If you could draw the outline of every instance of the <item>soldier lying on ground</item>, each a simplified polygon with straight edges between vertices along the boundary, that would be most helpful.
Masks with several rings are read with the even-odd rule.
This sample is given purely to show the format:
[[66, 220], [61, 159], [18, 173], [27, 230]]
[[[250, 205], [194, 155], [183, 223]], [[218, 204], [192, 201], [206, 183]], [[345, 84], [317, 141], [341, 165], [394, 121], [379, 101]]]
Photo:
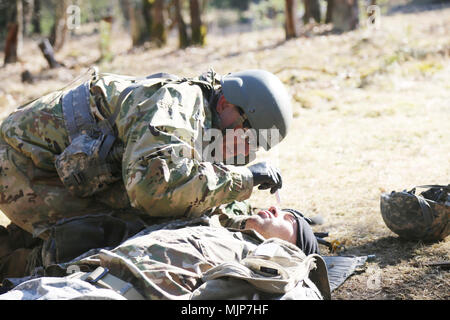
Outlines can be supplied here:
[[[45, 240], [49, 235], [49, 228], [60, 219], [117, 210], [136, 209], [137, 214], [154, 217], [196, 217], [223, 204], [248, 199], [254, 186], [274, 192], [282, 186], [281, 174], [278, 169], [264, 162], [248, 167], [224, 164], [225, 160], [241, 156], [252, 157], [249, 136], [235, 135], [230, 141], [225, 134], [220, 141], [204, 140], [207, 133], [246, 130], [268, 131], [266, 135], [252, 136], [257, 145], [269, 149], [286, 136], [292, 116], [289, 96], [280, 80], [270, 72], [259, 70], [247, 70], [219, 78], [213, 71], [198, 78], [186, 79], [164, 74], [157, 74], [147, 79], [95, 73], [89, 80], [74, 88], [50, 93], [19, 108], [3, 121], [0, 132], [0, 209], [17, 226]], [[211, 147], [213, 141], [219, 144], [217, 148], [201, 148], [202, 144]], [[273, 127], [279, 136], [272, 140]]]
[[[271, 206], [268, 210], [263, 210], [245, 220], [244, 229], [230, 228], [223, 228], [223, 224], [230, 224], [226, 215], [203, 216], [195, 219], [181, 219], [158, 225], [151, 226], [114, 248], [91, 251], [71, 262], [46, 267], [46, 276], [66, 276], [68, 271], [83, 270], [62, 279], [43, 277], [24, 283], [0, 298], [5, 299], [35, 299], [40, 298], [67, 299], [81, 296], [138, 299], [234, 299], [238, 298], [251, 299], [325, 299], [330, 298], [330, 291], [325, 263], [318, 254], [318, 245], [311, 228], [307, 222], [293, 211], [283, 211]], [[93, 285], [102, 288], [109, 288], [110, 292], [96, 290]], [[39, 286], [45, 286], [45, 290], [39, 290]], [[80, 278], [91, 283], [75, 280]], [[63, 291], [64, 287], [73, 289]], [[104, 268], [96, 269], [99, 265]]]
[[[5, 278], [14, 277], [18, 278], [30, 275], [36, 267], [47, 266], [54, 264], [63, 263], [71, 260], [94, 248], [113, 248], [140, 231], [147, 226], [170, 222], [170, 219], [154, 220], [152, 224], [147, 224], [125, 221], [109, 214], [100, 214], [96, 215], [88, 215], [60, 220], [51, 230], [51, 237], [45, 241], [34, 239], [26, 232], [13, 225], [8, 226], [7, 230], [11, 234], [2, 238], [4, 252], [0, 252], [0, 282]], [[246, 202], [234, 202], [224, 206], [210, 214], [200, 216], [205, 219], [211, 217], [215, 225], [239, 230], [248, 229], [253, 229], [266, 238], [277, 237], [295, 244], [307, 254], [319, 253], [317, 242], [311, 228], [299, 212], [292, 209], [281, 211], [274, 206], [266, 210], [260, 210], [257, 214], [251, 215], [246, 214], [253, 211]], [[190, 218], [185, 218], [188, 222]]]

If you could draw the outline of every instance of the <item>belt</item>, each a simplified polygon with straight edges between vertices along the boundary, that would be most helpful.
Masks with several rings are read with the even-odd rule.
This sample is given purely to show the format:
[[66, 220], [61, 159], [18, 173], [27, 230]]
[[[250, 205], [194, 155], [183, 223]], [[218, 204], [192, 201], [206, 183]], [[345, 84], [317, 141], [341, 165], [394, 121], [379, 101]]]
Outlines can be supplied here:
[[68, 276], [67, 278], [74, 279], [80, 279], [88, 282], [96, 286], [96, 287], [110, 289], [125, 297], [126, 299], [131, 300], [146, 300], [134, 287], [131, 283], [124, 281], [117, 277], [111, 274], [107, 268], [99, 267], [93, 271], [89, 273], [81, 272], [77, 272]]

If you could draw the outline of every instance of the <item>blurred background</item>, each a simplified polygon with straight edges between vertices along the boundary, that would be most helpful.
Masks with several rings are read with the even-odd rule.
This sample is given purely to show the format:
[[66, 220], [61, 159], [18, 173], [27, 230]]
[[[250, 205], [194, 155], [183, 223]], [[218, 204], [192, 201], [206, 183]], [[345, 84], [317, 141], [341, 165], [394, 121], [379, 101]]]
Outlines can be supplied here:
[[[369, 271], [354, 276], [333, 294], [334, 299], [450, 299], [450, 274], [438, 268], [425, 267], [426, 263], [449, 259], [450, 238], [432, 245], [402, 241], [385, 226], [379, 210], [380, 193], [398, 191], [425, 184], [449, 184], [450, 174], [450, 0], [327, 0], [28, 0], [0, 0], [0, 120], [20, 106], [49, 92], [62, 88], [95, 64], [101, 71], [142, 77], [156, 72], [167, 72], [189, 77], [198, 75], [212, 67], [220, 74], [251, 68], [268, 69], [283, 81], [292, 97], [294, 118], [292, 131], [285, 140], [269, 152], [259, 151], [258, 160], [268, 160], [279, 166], [283, 173], [282, 206], [298, 209], [308, 216], [322, 215], [326, 223], [314, 227], [315, 232], [329, 232], [331, 239], [338, 239], [346, 248], [343, 254], [352, 255], [376, 254], [377, 259], [369, 264]], [[263, 207], [276, 204], [276, 198], [256, 189], [250, 199], [251, 205]], [[7, 224], [9, 219], [0, 214], [0, 223]], [[369, 286], [375, 274], [377, 281]]]
[[[160, 58], [199, 52], [207, 61], [198, 61], [203, 67], [205, 63], [220, 69], [215, 63], [218, 59], [241, 55], [249, 50], [254, 53], [261, 49], [267, 50], [278, 47], [290, 39], [307, 38], [343, 34], [360, 29], [373, 32], [383, 28], [383, 17], [403, 13], [426, 11], [436, 11], [448, 8], [450, 0], [394, 0], [188, 0], [0, 0], [0, 62], [4, 64], [0, 72], [0, 81], [20, 78], [20, 84], [43, 84], [50, 91], [55, 89], [59, 80], [66, 81], [92, 65], [96, 65], [106, 72], [122, 72], [143, 75], [167, 67]], [[32, 98], [35, 92], [25, 91], [20, 87], [0, 86], [0, 108]], [[156, 51], [157, 62], [149, 64], [143, 59], [138, 59], [139, 63], [135, 63], [136, 54], [154, 60]], [[173, 69], [176, 63], [169, 66], [173, 71], [197, 73], [198, 69], [187, 68]], [[262, 65], [261, 60], [256, 59], [256, 64]], [[412, 25], [405, 31], [411, 32]], [[40, 87], [36, 92], [43, 93]]]

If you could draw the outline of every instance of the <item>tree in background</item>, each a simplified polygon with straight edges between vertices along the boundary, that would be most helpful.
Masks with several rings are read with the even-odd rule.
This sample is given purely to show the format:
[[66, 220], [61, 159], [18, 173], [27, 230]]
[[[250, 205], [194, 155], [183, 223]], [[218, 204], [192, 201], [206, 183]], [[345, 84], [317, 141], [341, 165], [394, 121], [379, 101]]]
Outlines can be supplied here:
[[199, 0], [190, 0], [190, 6], [191, 28], [192, 32], [191, 39], [191, 43], [195, 45], [199, 45], [203, 46], [205, 43], [206, 35], [206, 31], [207, 33], [206, 27], [202, 22], [201, 15], [202, 11], [200, 5]]
[[32, 24], [32, 20], [34, 9], [34, 0], [23, 0], [23, 14], [24, 26], [23, 24], [24, 30], [24, 35], [27, 36], [31, 35], [33, 27]]
[[33, 27], [33, 33], [38, 34], [42, 33], [41, 32], [41, 22], [40, 24], [41, 16], [41, 0], [34, 0], [33, 3], [33, 7], [32, 14], [31, 23]]
[[304, 4], [305, 12], [303, 17], [303, 21], [305, 24], [309, 23], [312, 18], [315, 22], [320, 23], [321, 21], [321, 12], [319, 0], [304, 0]]
[[109, 61], [111, 60], [113, 56], [112, 55], [110, 45], [111, 47], [111, 33], [112, 29], [113, 17], [112, 15], [106, 15], [100, 22], [100, 46], [99, 44], [100, 51], [100, 60], [103, 61]]
[[356, 29], [359, 24], [359, 8], [357, 0], [333, 0], [333, 7], [331, 21], [333, 24], [334, 31], [339, 32], [344, 32]]
[[327, 23], [327, 24], [332, 22], [332, 15], [334, 0], [327, 0], [327, 5], [326, 14], [325, 23]]
[[68, 0], [58, 0], [55, 4], [55, 18], [50, 37], [50, 43], [54, 49], [56, 51], [60, 50], [63, 46], [67, 36], [68, 31], [67, 26], [67, 14]]
[[260, 1], [250, 0], [211, 0], [210, 2], [213, 7], [225, 9], [223, 8], [230, 8], [237, 9], [243, 11], [249, 9], [250, 3], [254, 2], [258, 2]]
[[23, 11], [22, 0], [15, 0], [14, 5], [7, 9], [6, 11], [8, 15], [7, 30], [5, 45], [5, 49], [4, 64], [13, 63], [17, 62], [20, 54], [22, 42], [23, 24]]
[[[136, 46], [142, 45], [145, 41], [150, 40], [151, 34], [151, 19], [150, 22], [150, 29], [147, 23], [145, 18], [149, 16], [148, 12], [144, 17], [144, 1], [128, 0], [124, 0], [124, 10], [126, 10], [128, 14], [127, 17], [129, 21], [129, 25], [131, 33], [132, 43], [133, 47]], [[147, 6], [145, 9], [149, 9]]]
[[297, 5], [295, 0], [285, 0], [285, 28], [286, 40], [297, 37], [298, 36], [296, 26], [296, 17]]
[[152, 15], [152, 39], [160, 46], [164, 46], [167, 42], [167, 34], [165, 24], [165, 15], [164, 17], [165, 5], [164, 0], [153, 0]]
[[187, 32], [187, 29], [186, 24], [183, 18], [182, 9], [182, 4], [181, 0], [174, 0], [175, 18], [176, 22], [178, 31], [179, 45], [180, 48], [185, 48], [189, 46], [191, 42], [191, 41]]
[[153, 24], [153, 14], [152, 16], [153, 2], [155, 1], [149, 0], [141, 0], [142, 4], [142, 13], [145, 26], [146, 38], [151, 41], [152, 30]]

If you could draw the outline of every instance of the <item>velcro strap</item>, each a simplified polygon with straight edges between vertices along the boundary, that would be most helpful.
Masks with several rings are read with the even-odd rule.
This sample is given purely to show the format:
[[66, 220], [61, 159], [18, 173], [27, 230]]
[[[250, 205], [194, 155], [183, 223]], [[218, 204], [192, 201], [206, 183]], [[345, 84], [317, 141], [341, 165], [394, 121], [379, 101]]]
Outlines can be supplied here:
[[108, 273], [109, 271], [107, 268], [99, 267], [96, 269], [87, 276], [85, 281], [86, 281], [93, 284], [96, 283]]
[[99, 287], [113, 290], [123, 296], [129, 300], [146, 300], [134, 287], [131, 283], [122, 280], [114, 275], [110, 274], [108, 269], [103, 267], [99, 267], [90, 273], [82, 275], [81, 279]]
[[89, 99], [90, 95], [89, 88], [89, 82], [85, 82], [79, 86], [65, 93], [62, 99], [62, 107], [66, 126], [69, 133], [70, 141], [80, 134], [82, 130], [91, 130], [95, 124], [95, 121], [90, 112], [90, 104]]

